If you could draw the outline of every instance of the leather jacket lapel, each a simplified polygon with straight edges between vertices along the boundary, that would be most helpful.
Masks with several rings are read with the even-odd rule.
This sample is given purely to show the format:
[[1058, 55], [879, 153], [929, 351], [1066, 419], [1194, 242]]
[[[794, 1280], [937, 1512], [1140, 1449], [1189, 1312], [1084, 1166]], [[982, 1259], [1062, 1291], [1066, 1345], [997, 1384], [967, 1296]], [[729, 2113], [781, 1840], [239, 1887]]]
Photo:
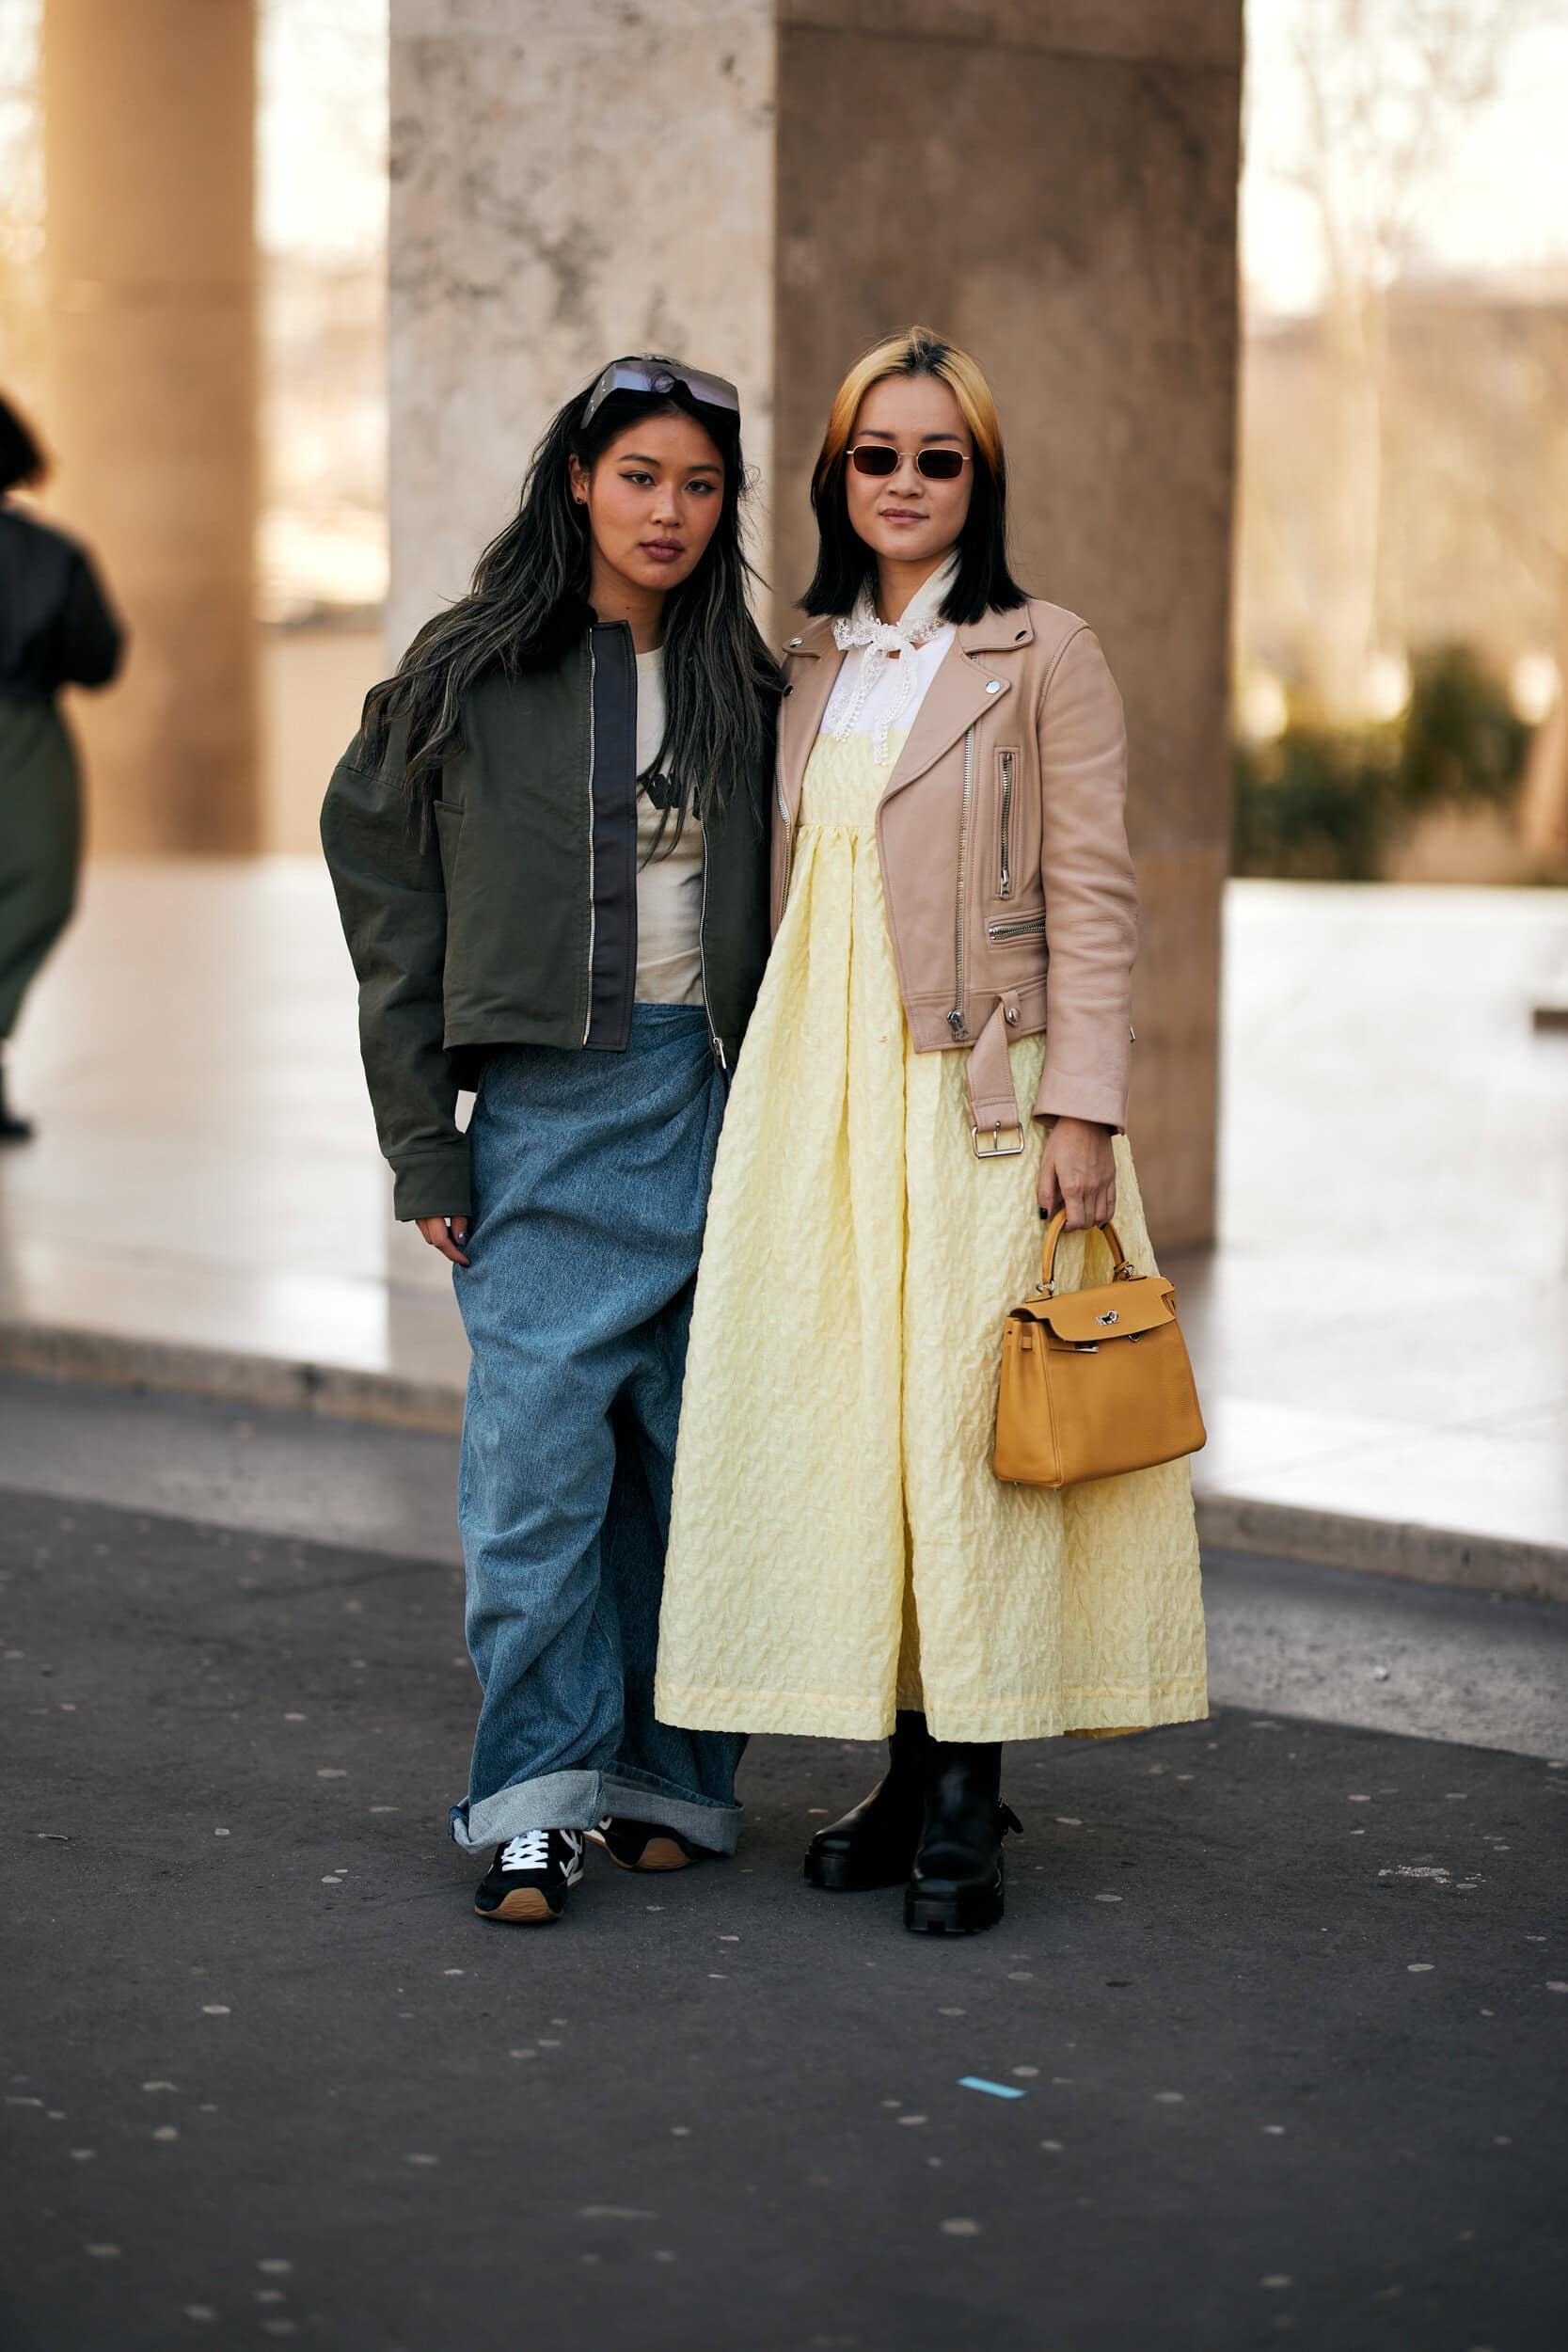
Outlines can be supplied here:
[[818, 620], [805, 632], [800, 644], [785, 648], [794, 664], [789, 691], [780, 708], [777, 783], [779, 812], [792, 827], [798, 811], [805, 769], [844, 658], [832, 637], [831, 621]]
[[968, 658], [961, 638], [955, 638], [926, 693], [888, 783], [884, 799], [902, 789], [934, 764], [989, 709], [1011, 690], [1008, 679], [990, 672]]

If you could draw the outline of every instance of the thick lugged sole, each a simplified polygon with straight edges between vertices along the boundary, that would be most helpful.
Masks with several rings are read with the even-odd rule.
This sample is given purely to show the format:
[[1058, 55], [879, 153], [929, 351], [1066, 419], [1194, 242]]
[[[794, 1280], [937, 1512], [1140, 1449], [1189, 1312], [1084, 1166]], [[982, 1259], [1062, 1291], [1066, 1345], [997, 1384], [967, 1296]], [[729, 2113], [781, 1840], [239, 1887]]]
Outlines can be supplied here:
[[1004, 1875], [1000, 1866], [991, 1885], [962, 1889], [948, 1895], [924, 1895], [911, 1884], [905, 1894], [904, 1924], [912, 1933], [967, 1935], [989, 1930], [1001, 1922], [1005, 1913]]
[[909, 1878], [911, 1864], [869, 1871], [850, 1855], [830, 1852], [821, 1854], [809, 1848], [802, 1866], [806, 1883], [824, 1891], [859, 1892], [882, 1890], [904, 1883]]

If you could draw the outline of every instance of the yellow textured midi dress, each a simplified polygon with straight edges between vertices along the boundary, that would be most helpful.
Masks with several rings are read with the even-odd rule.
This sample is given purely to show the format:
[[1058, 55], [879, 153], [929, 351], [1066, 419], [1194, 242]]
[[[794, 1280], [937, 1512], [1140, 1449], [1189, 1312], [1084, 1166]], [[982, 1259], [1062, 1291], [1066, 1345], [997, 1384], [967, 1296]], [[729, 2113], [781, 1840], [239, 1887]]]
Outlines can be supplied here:
[[[662, 1721], [693, 1727], [872, 1739], [891, 1731], [895, 1708], [921, 1708], [939, 1740], [988, 1740], [1138, 1727], [1202, 1717], [1208, 1711], [1198, 1558], [1186, 1460], [1058, 1492], [1003, 1486], [990, 1468], [1005, 1313], [1038, 1279], [1041, 1231], [1035, 1194], [1045, 1130], [1029, 1120], [1024, 1155], [981, 1162], [973, 1155], [962, 1053], [914, 1051], [908, 1039], [883, 900], [874, 816], [892, 764], [864, 734], [817, 736], [804, 779], [788, 901], [739, 1062], [720, 1148], [691, 1327], [661, 1622], [655, 1707]], [[1154, 1271], [1130, 1150], [1117, 1137], [1117, 1233], [1139, 1271]], [[1109, 1278], [1109, 1250], [1097, 1233], [1066, 1235], [1056, 1258], [1060, 1288]], [[1036, 1035], [1010, 1048], [1019, 1100], [1035, 1099], [1046, 1043]]]

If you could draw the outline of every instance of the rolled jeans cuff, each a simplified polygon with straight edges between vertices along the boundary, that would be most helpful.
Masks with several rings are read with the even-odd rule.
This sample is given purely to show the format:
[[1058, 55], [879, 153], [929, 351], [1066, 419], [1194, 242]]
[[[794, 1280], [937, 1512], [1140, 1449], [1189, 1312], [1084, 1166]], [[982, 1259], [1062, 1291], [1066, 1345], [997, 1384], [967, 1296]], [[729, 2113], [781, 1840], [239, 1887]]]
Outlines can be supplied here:
[[736, 1852], [745, 1810], [739, 1803], [724, 1804], [682, 1793], [652, 1773], [624, 1766], [605, 1773], [603, 1813], [668, 1828], [704, 1849], [727, 1856]]
[[728, 1855], [736, 1850], [744, 1807], [716, 1804], [680, 1794], [649, 1773], [572, 1770], [517, 1783], [476, 1803], [466, 1801], [451, 1807], [448, 1825], [452, 1841], [468, 1851], [487, 1849], [531, 1830], [553, 1828], [591, 1829], [607, 1813], [668, 1828], [709, 1851]]

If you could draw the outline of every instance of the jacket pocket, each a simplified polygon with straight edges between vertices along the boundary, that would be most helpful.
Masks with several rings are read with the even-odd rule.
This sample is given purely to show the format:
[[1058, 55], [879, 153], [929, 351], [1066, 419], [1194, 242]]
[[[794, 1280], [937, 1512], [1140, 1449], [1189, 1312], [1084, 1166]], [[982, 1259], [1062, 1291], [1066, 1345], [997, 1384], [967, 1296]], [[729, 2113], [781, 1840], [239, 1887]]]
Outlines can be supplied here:
[[987, 937], [994, 945], [1005, 945], [1045, 937], [1046, 916], [1043, 911], [989, 922], [987, 926]]
[[1018, 807], [1017, 803], [1019, 757], [1016, 749], [1005, 746], [997, 751], [998, 796], [999, 812], [995, 896], [1004, 901], [1012, 896], [1017, 842]]

